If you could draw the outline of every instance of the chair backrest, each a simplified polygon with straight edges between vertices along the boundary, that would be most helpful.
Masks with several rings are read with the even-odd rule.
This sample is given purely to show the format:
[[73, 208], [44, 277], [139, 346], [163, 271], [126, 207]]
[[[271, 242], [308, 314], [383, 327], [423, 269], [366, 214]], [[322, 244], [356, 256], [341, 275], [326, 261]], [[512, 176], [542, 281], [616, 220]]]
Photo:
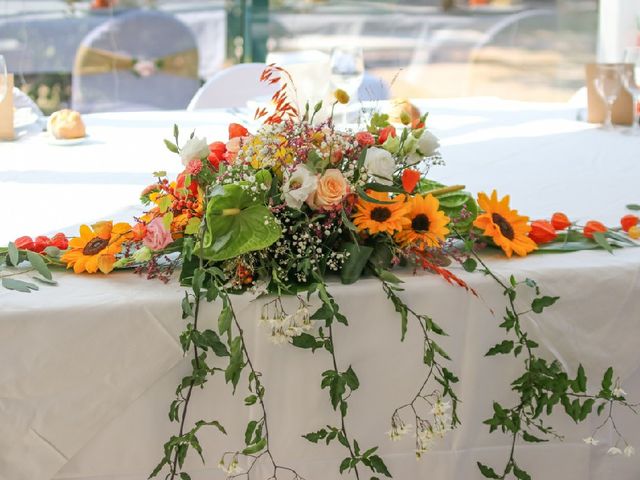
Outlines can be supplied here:
[[171, 15], [157, 11], [137, 10], [113, 18], [90, 32], [81, 43], [76, 55], [72, 81], [72, 107], [82, 112], [146, 110], [167, 109], [184, 109], [201, 84], [198, 78], [198, 55], [195, 37], [188, 27]]
[[249, 100], [271, 97], [277, 89], [277, 85], [270, 85], [260, 81], [260, 76], [267, 64], [262, 63], [246, 63], [232, 66], [220, 71], [206, 82], [195, 95], [189, 104], [187, 110], [197, 110], [217, 108], [237, 108], [246, 107]]

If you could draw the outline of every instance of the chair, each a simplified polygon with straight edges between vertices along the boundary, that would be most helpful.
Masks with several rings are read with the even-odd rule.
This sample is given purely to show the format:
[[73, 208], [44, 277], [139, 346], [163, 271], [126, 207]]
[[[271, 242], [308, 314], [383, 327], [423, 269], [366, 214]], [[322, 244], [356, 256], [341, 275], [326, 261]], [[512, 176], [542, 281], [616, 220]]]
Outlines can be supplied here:
[[188, 111], [217, 108], [237, 108], [246, 107], [248, 100], [271, 97], [278, 87], [277, 85], [270, 85], [260, 81], [260, 76], [267, 64], [262, 63], [246, 63], [232, 66], [221, 71], [208, 80], [197, 92], [190, 102], [187, 108]]
[[158, 11], [137, 10], [116, 17], [97, 27], [84, 38], [76, 54], [72, 80], [72, 107], [83, 112], [184, 109], [200, 86], [198, 75], [198, 53], [194, 36], [188, 27], [172, 16]]

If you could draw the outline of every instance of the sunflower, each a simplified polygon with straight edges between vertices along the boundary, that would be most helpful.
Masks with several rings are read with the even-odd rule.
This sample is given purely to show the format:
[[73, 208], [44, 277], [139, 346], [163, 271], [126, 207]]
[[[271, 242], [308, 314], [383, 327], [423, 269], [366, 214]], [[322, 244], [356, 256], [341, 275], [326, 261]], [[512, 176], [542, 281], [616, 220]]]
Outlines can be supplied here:
[[368, 196], [383, 203], [377, 203], [368, 201], [359, 197], [356, 207], [357, 212], [354, 217], [354, 222], [358, 231], [367, 230], [369, 234], [374, 234], [384, 232], [391, 234], [401, 230], [406, 226], [410, 224], [410, 219], [406, 216], [409, 212], [409, 207], [403, 195], [400, 195], [391, 200], [387, 192], [375, 192], [370, 190], [366, 192]]
[[419, 248], [432, 247], [437, 247], [445, 238], [449, 231], [446, 227], [450, 220], [443, 211], [439, 210], [439, 200], [430, 194], [425, 196], [416, 195], [408, 200], [410, 210], [407, 216], [410, 221], [410, 225], [406, 226], [402, 231], [396, 234], [396, 240], [401, 246], [406, 247], [411, 245]]
[[116, 259], [115, 255], [121, 251], [123, 242], [129, 238], [132, 227], [126, 223], [118, 223], [114, 225], [111, 221], [98, 222], [91, 228], [85, 225], [80, 226], [80, 236], [69, 240], [70, 249], [60, 259], [67, 263], [67, 268], [73, 267], [75, 273], [87, 272], [94, 273], [99, 270], [106, 274], [113, 270]]
[[485, 213], [478, 216], [474, 222], [474, 226], [484, 230], [484, 235], [491, 237], [496, 245], [503, 249], [508, 258], [514, 252], [522, 257], [537, 248], [535, 242], [527, 235], [531, 229], [528, 223], [529, 217], [518, 215], [518, 211], [509, 209], [509, 196], [507, 195], [499, 201], [495, 189], [490, 198], [484, 193], [478, 193], [478, 204]]

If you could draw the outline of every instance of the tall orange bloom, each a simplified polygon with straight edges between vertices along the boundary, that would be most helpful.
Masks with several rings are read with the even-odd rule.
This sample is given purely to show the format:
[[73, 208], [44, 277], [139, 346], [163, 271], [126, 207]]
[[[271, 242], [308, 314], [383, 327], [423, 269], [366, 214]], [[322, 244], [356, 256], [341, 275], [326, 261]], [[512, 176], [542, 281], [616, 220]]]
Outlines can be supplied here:
[[113, 270], [116, 259], [116, 254], [122, 250], [122, 245], [131, 235], [132, 227], [126, 223], [118, 223], [114, 224], [110, 221], [96, 223], [92, 228], [85, 225], [80, 226], [80, 236], [69, 240], [70, 249], [60, 259], [67, 264], [67, 268], [73, 267], [74, 273], [81, 273], [85, 271], [89, 273], [95, 273], [99, 270], [106, 275]]
[[508, 194], [499, 201], [495, 189], [490, 198], [484, 193], [478, 193], [478, 204], [485, 213], [478, 216], [474, 222], [474, 226], [483, 230], [484, 235], [491, 237], [495, 244], [503, 249], [508, 258], [514, 252], [523, 257], [537, 248], [536, 243], [527, 235], [531, 229], [528, 223], [529, 218], [518, 214], [517, 210], [511, 210], [509, 206], [510, 198]]

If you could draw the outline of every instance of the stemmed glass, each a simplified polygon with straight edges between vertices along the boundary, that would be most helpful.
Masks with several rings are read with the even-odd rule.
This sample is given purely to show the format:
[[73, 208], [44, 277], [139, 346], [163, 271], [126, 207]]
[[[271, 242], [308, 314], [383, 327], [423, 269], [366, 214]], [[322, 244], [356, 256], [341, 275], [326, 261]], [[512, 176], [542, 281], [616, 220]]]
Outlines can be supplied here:
[[594, 84], [597, 91], [604, 101], [606, 105], [606, 109], [605, 120], [603, 124], [603, 129], [608, 130], [613, 130], [612, 117], [612, 111], [613, 105], [619, 94], [622, 86], [621, 81], [620, 68], [616, 65], [598, 65], [596, 78], [594, 80]]
[[[352, 98], [354, 98], [364, 78], [364, 60], [362, 48], [358, 47], [335, 47], [332, 52], [330, 62], [331, 81], [334, 87], [344, 90]], [[347, 123], [347, 109], [345, 105], [343, 116], [343, 122]]]
[[638, 112], [638, 102], [640, 99], [640, 47], [630, 47], [625, 50], [624, 59], [624, 64], [632, 64], [632, 69], [626, 68], [621, 72], [621, 77], [624, 88], [632, 95], [633, 101], [633, 124], [628, 133], [635, 135], [640, 135], [640, 116]]
[[4, 100], [7, 94], [8, 86], [8, 77], [6, 63], [3, 55], [0, 55], [0, 104]]

